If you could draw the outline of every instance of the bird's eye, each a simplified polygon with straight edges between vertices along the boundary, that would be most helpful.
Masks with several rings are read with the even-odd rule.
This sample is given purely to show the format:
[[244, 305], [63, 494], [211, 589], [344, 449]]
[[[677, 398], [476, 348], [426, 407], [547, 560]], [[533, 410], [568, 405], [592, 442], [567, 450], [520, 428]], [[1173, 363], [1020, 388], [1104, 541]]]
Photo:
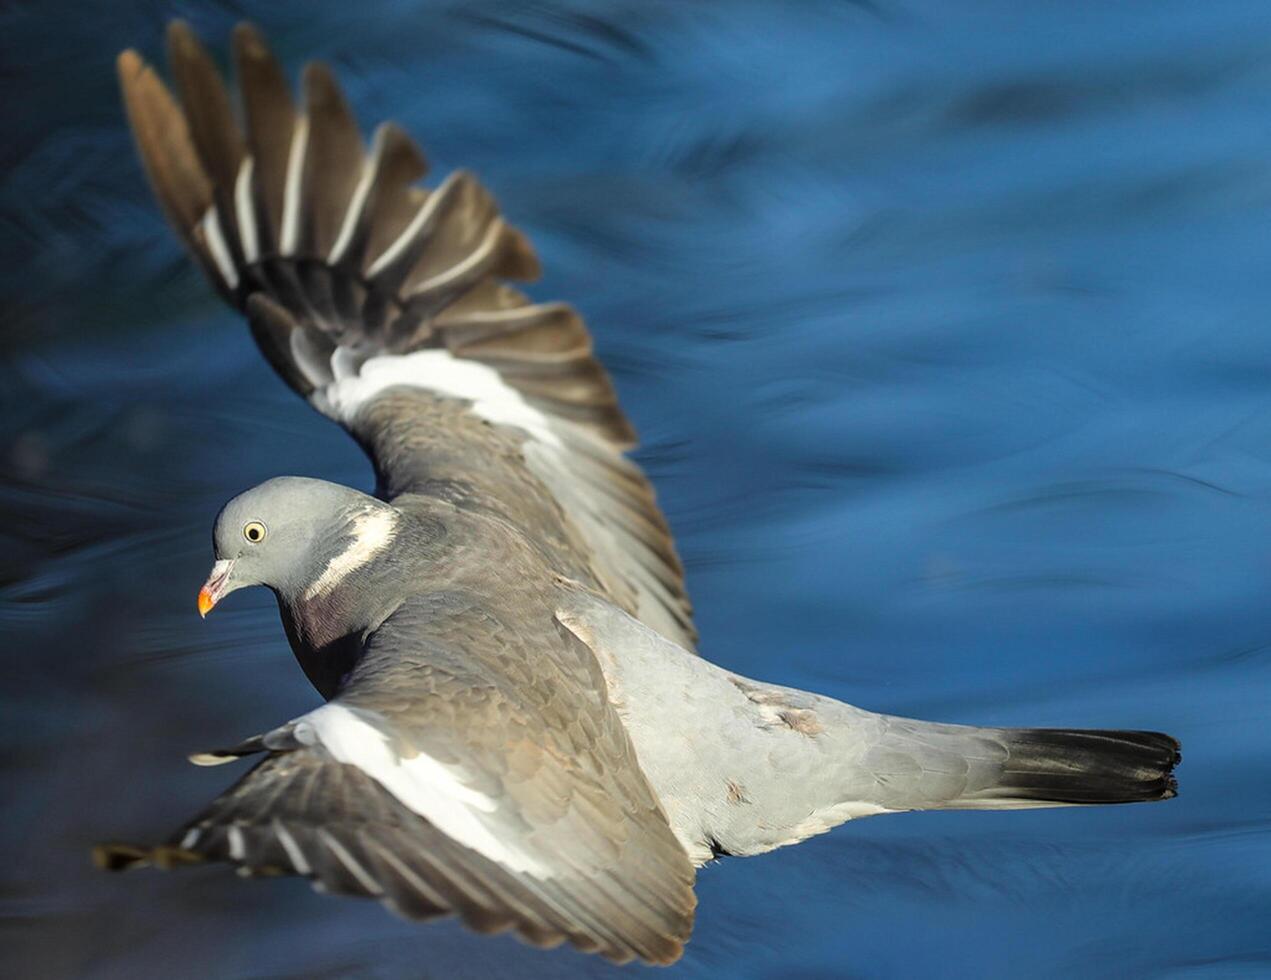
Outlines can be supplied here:
[[243, 529], [243, 534], [247, 541], [254, 544], [263, 541], [266, 535], [266, 528], [264, 524], [258, 521], [251, 521], [246, 524]]

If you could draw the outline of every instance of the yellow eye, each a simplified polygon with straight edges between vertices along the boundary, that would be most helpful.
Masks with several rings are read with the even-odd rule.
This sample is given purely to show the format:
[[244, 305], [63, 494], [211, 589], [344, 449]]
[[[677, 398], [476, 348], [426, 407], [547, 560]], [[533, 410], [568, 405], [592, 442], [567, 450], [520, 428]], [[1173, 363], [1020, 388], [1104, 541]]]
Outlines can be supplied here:
[[263, 541], [267, 532], [265, 525], [258, 521], [251, 521], [246, 524], [243, 529], [243, 534], [247, 541], [254, 544]]

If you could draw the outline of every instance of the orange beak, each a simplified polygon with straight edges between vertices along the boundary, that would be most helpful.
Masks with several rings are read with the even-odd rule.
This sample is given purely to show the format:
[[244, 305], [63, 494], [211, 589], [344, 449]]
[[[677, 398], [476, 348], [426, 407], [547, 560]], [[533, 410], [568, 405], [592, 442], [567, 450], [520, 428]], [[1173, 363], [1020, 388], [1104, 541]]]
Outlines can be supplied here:
[[207, 581], [199, 591], [197, 601], [198, 610], [201, 617], [205, 617], [225, 594], [229, 591], [229, 579], [233, 564], [233, 560], [220, 560], [215, 563]]

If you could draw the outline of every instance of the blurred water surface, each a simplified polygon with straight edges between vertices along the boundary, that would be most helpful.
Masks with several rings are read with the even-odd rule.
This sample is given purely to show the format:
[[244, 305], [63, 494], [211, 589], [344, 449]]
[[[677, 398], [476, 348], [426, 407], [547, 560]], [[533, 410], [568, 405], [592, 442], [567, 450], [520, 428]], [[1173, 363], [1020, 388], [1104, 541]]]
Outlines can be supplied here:
[[164, 20], [185, 15], [222, 55], [231, 22], [246, 14], [263, 26], [292, 70], [311, 55], [334, 62], [364, 123], [393, 115], [424, 142], [438, 175], [460, 165], [477, 170], [536, 243], [548, 269], [534, 296], [572, 300], [586, 315], [645, 443], [640, 451], [679, 538], [707, 655], [736, 670], [894, 712], [961, 722], [1163, 728], [1183, 738], [1182, 796], [1165, 805], [1005, 814], [929, 814], [861, 821], [799, 847], [703, 870], [697, 934], [673, 976], [705, 977], [1271, 975], [1271, 6], [1258, 2], [671, 2], [592, 0], [292, 4], [58, 1], [0, 7], [4, 132], [0, 194], [0, 534], [2, 865], [0, 961], [9, 977], [593, 977], [613, 972], [603, 961], [470, 936], [453, 923], [412, 928], [367, 903], [320, 898], [299, 881], [243, 882], [220, 870], [104, 877], [87, 864], [95, 839], [163, 835], [236, 775], [188, 767], [184, 754], [270, 727], [316, 702], [287, 650], [269, 595], [241, 593], [201, 624], [193, 600], [210, 562], [209, 524], [225, 498], [269, 476], [296, 472], [368, 487], [371, 473], [349, 440], [276, 382], [237, 321], [197, 279], [150, 201], [118, 109], [111, 60], [127, 44], [158, 58]]

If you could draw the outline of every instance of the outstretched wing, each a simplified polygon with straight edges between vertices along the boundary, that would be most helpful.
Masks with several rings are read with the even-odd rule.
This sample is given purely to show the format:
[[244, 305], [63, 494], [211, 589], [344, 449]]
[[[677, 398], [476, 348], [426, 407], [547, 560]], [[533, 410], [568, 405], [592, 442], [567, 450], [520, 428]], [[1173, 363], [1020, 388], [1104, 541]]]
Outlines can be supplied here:
[[[303, 73], [304, 105], [297, 109], [279, 66], [254, 28], [241, 24], [234, 33], [234, 54], [242, 104], [241, 131], [224, 84], [205, 51], [184, 23], [169, 29], [169, 57], [180, 103], [134, 51], [123, 52], [117, 65], [129, 117], [152, 187], [172, 224], [222, 295], [246, 314], [261, 351], [288, 384], [353, 434], [372, 457], [384, 497], [424, 492], [497, 513], [521, 526], [564, 567], [589, 569], [595, 585], [644, 622], [691, 650], [695, 640], [679, 559], [646, 477], [622, 453], [636, 441], [579, 315], [564, 303], [534, 304], [504, 280], [535, 278], [538, 262], [526, 239], [502, 219], [493, 198], [469, 173], [455, 172], [432, 191], [417, 185], [427, 169], [422, 152], [391, 122], [376, 130], [369, 153], [337, 84], [326, 66], [311, 63]], [[505, 428], [516, 435], [519, 454], [485, 454], [471, 441], [475, 423]]]
[[563, 628], [551, 652], [534, 651], [516, 631], [503, 628], [480, 603], [451, 594], [413, 600], [379, 627], [339, 697], [288, 725], [223, 756], [271, 748], [269, 756], [161, 849], [107, 849], [103, 861], [116, 867], [147, 860], [174, 863], [203, 859], [229, 861], [251, 872], [306, 875], [323, 891], [377, 897], [400, 914], [417, 919], [455, 912], [480, 932], [514, 929], [533, 943], [552, 946], [565, 940], [618, 961], [672, 962], [692, 929], [694, 871], [638, 766], [628, 736], [607, 700], [594, 656]]

